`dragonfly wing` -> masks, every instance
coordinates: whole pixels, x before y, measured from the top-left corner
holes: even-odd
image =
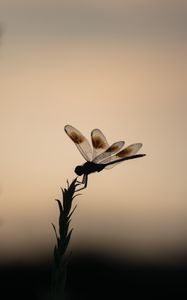
[[[120,149],[124,146],[125,142],[124,141],[121,141],[114,143],[104,152],[94,158],[93,162],[96,163],[103,163],[104,160],[106,164],[106,159],[108,163],[110,160],[111,162],[111,156],[120,151]]]
[[[102,153],[106,151],[109,147],[109,145],[107,141],[105,136],[104,135],[101,131],[102,130],[97,129],[93,129],[95,130],[92,130],[91,135],[92,144],[93,148],[93,159]]]
[[[82,155],[85,159],[85,160],[90,161],[92,160],[92,149],[90,144],[86,138],[82,135],[82,133],[72,126],[70,125],[66,125],[64,128],[65,131],[70,138],[75,144]]]
[[[127,147],[111,157],[110,161],[106,160],[108,159],[102,161],[102,164],[106,164],[108,163],[116,160],[116,161],[127,157],[135,155],[140,149],[142,147],[142,143],[135,143],[137,144],[133,144]],[[115,166],[119,163],[121,162],[120,160],[120,162],[116,162],[116,165],[115,163],[111,165],[106,166],[105,169],[109,169],[114,167]]]

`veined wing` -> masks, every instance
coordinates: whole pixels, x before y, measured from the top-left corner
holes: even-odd
[[[116,154],[114,155],[109,159],[108,158],[102,161],[102,164],[106,164],[112,162],[117,161],[121,159],[135,155],[140,149],[142,147],[142,143],[137,143],[130,145]],[[119,163],[122,161],[118,161],[120,162],[116,162],[116,164],[115,163],[107,166],[106,165],[105,169],[109,169],[113,167]]]
[[[75,144],[82,155],[85,159],[85,160],[90,161],[92,160],[92,149],[90,144],[86,138],[82,135],[82,133],[72,126],[70,125],[66,125],[64,128],[65,131],[70,138]]]
[[[93,158],[91,159],[94,159],[99,155],[104,152],[109,148],[109,145],[106,139],[106,138],[102,132],[98,129],[93,129],[91,133],[91,137],[93,149]]]
[[[114,143],[104,152],[103,152],[99,155],[94,158],[93,162],[96,163],[103,163],[107,158],[109,162],[110,160],[111,162],[112,155],[113,155],[118,152],[119,152],[122,147],[123,147],[125,143],[124,141],[120,141],[115,143]]]

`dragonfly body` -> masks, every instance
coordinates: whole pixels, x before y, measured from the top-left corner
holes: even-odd
[[[105,167],[105,165],[103,164],[97,164],[91,161],[89,161],[87,162],[82,165],[78,166],[75,168],[75,172],[78,176],[87,175],[92,174],[90,173],[98,172],[102,171]]]
[[[121,141],[114,143],[110,146],[107,141],[103,133],[98,129],[92,130],[91,134],[92,148],[89,142],[82,134],[82,133],[72,126],[67,124],[64,128],[67,134],[77,147],[80,152],[86,161],[83,165],[80,165],[75,168],[75,173],[79,176],[83,176],[82,182],[78,182],[84,185],[79,190],[86,188],[88,179],[88,175],[95,172],[99,172],[104,169],[108,169],[114,166],[123,161],[127,160],[142,157],[146,154],[136,154],[143,145],[140,143],[133,144],[123,149],[122,148],[126,142]]]

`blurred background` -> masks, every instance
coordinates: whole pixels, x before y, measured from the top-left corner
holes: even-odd
[[[122,139],[127,145],[137,142],[143,142],[141,153],[148,154],[145,158],[124,162],[113,169],[90,176],[87,189],[75,201],[78,206],[73,216],[72,225],[74,229],[70,245],[74,256],[90,255],[95,265],[95,256],[106,257],[116,265],[145,266],[160,266],[180,270],[185,267],[187,248],[187,217],[186,154],[187,150],[186,131],[187,126],[186,53],[187,6],[184,0],[123,0],[78,1],[42,0],[0,0],[0,83],[0,136],[1,140],[0,161],[0,263],[3,267],[45,265],[52,257],[55,238],[51,223],[58,223],[58,209],[54,199],[61,197],[60,187],[66,187],[66,179],[70,181],[75,177],[74,168],[85,161],[64,131],[64,125],[70,124],[77,128],[89,139],[92,128],[100,128],[105,134],[109,144]],[[84,266],[84,259],[78,260],[80,266]],[[177,274],[178,282],[182,283],[183,279]],[[167,273],[162,282],[168,278]]]

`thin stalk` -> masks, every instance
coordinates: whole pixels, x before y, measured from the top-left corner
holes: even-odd
[[[59,211],[59,225],[58,232],[54,224],[52,224],[55,232],[56,240],[56,244],[54,248],[54,259],[52,271],[51,286],[51,290],[52,300],[56,300],[65,299],[65,290],[67,274],[67,267],[70,259],[70,255],[67,255],[67,249],[71,236],[73,228],[69,229],[71,220],[71,216],[76,208],[76,205],[72,210],[72,203],[74,198],[81,194],[76,194],[76,187],[80,184],[76,182],[78,181],[76,177],[69,186],[68,180],[67,183],[68,187],[63,189],[61,187],[62,195],[62,200],[56,199],[58,205]]]

